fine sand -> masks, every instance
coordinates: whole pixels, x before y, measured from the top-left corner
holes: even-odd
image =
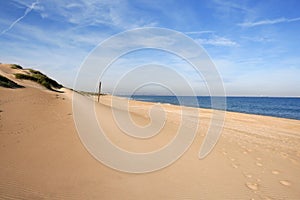
[[[217,144],[211,153],[201,161],[198,157],[200,147],[209,127],[212,111],[208,109],[187,108],[194,113],[198,113],[199,126],[195,140],[181,158],[171,165],[165,168],[154,172],[142,174],[134,174],[117,171],[106,166],[95,159],[85,148],[78,135],[73,118],[72,105],[72,92],[67,89],[62,89],[63,93],[52,92],[30,81],[16,80],[12,74],[20,71],[9,66],[0,64],[0,73],[26,88],[10,89],[0,87],[0,199],[151,199],[296,199],[300,199],[300,121],[263,116],[227,112],[222,134]],[[112,143],[131,152],[145,152],[154,151],[164,146],[173,138],[180,124],[180,112],[182,107],[170,105],[156,104],[164,109],[167,117],[165,125],[157,135],[151,138],[142,140],[131,137],[123,133],[116,125],[112,110],[117,109],[119,113],[126,112],[127,100],[106,95],[101,97],[100,103],[95,103],[95,111],[99,120]],[[148,114],[154,103],[129,101],[129,109],[133,122],[143,127],[151,122],[156,123]],[[192,122],[184,126],[194,126]],[[84,96],[81,98],[92,99]]]

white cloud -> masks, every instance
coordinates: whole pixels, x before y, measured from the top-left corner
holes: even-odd
[[[144,26],[153,26],[157,23],[149,19],[141,16],[137,16],[138,12],[133,8],[132,9],[131,4],[126,1],[114,0],[115,1],[103,0],[102,1],[96,0],[84,0],[70,1],[64,2],[60,0],[43,0],[36,6],[34,10],[39,13],[44,18],[49,18],[56,21],[65,22],[71,23],[72,25],[87,26],[94,26],[98,25],[107,26],[114,28],[123,29],[127,29],[139,27]],[[25,6],[29,3],[23,0],[19,0],[15,2]]]
[[[241,36],[241,38],[252,42],[259,42],[263,43],[266,42],[270,42],[274,41],[271,37],[267,36],[250,36],[252,37],[246,36]]]
[[[246,27],[252,27],[264,25],[269,25],[281,23],[286,23],[291,22],[300,21],[300,17],[296,18],[289,18],[291,19],[283,17],[282,18],[272,19],[271,20],[269,19],[259,21],[247,22],[242,23],[238,24],[239,26]]]
[[[213,0],[213,1],[217,7],[217,8],[222,10],[225,11],[234,10],[232,9],[243,11],[250,11],[250,9],[244,5],[243,6],[243,2],[235,3],[231,1],[221,0]]]
[[[184,32],[185,34],[190,35],[205,34],[209,34],[214,33],[214,31],[206,30],[202,31],[194,31]]]
[[[15,28],[16,31],[11,31],[9,34],[10,39],[14,39],[14,41],[20,43],[24,42],[35,41],[34,43],[29,42],[31,46],[36,44],[39,45],[41,43],[45,45],[46,44],[48,48],[54,47],[58,47],[64,49],[73,48],[84,48],[88,47],[88,49],[96,46],[100,42],[109,36],[107,33],[98,31],[83,31],[80,29],[73,28],[65,29],[57,29],[53,30],[49,29],[43,29],[33,25],[29,24],[20,23]],[[7,20],[0,19],[0,24],[8,24]]]
[[[226,46],[230,47],[234,46],[238,46],[238,43],[228,38],[215,34],[215,31],[207,30],[203,30],[205,31],[197,31],[183,32],[188,35],[189,35],[197,42],[202,45],[222,46]],[[203,36],[200,36],[201,35]]]
[[[241,16],[242,15],[247,15],[245,16],[251,15],[256,12],[255,11],[255,10],[249,6],[247,6],[248,2],[246,1],[239,1],[217,0],[208,1],[211,3],[211,7],[214,11],[213,15],[214,15],[220,19],[222,21],[226,19],[232,21],[234,21],[235,16],[237,18]]]
[[[39,0],[36,1],[26,8],[26,9],[23,15],[10,24],[10,25],[7,29],[3,30],[0,34],[0,36],[4,34],[10,30],[19,22],[29,14],[35,7],[39,2]]]
[[[206,39],[202,38],[200,38],[196,39],[196,41],[203,45],[207,45],[220,46],[225,46],[229,47],[238,46],[238,43],[229,39],[224,37],[214,36],[214,37]]]

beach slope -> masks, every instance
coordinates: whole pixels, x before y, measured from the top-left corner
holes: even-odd
[[[300,125],[299,120],[294,120],[246,114],[227,112],[222,134],[220,139],[211,153],[203,160],[198,159],[199,150],[209,127],[212,111],[207,109],[197,109],[199,116],[199,126],[195,140],[185,154],[173,164],[159,171],[143,174],[133,174],[116,171],[104,165],[95,159],[85,148],[80,139],[73,119],[72,104],[72,91],[65,88],[55,91],[51,91],[37,83],[27,80],[15,79],[13,73],[23,73],[21,69],[12,69],[10,65],[0,64],[0,75],[4,76],[22,86],[22,88],[10,88],[0,87],[0,199],[300,199]],[[140,140],[130,137],[119,130],[112,114],[112,109],[117,109],[119,114],[125,113],[123,105],[127,100],[107,95],[101,97],[100,103],[96,103],[96,112],[98,119],[104,120],[103,126],[110,140],[118,146],[132,152],[147,152],[156,150],[170,141],[180,124],[180,113],[181,107],[170,105],[161,105],[167,113],[167,119],[164,127],[158,135],[148,140]],[[148,112],[155,103],[129,101],[129,108],[133,121],[142,126],[147,125],[151,120]],[[93,99],[86,95],[81,98]],[[115,102],[112,108],[112,98]]]

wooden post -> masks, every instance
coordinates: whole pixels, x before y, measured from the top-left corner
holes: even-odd
[[[99,84],[98,98],[98,103],[100,98],[101,92],[101,80]]]

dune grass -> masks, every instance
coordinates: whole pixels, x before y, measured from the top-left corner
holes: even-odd
[[[12,64],[11,67],[13,69],[23,69],[20,65],[14,64]]]
[[[29,70],[30,74],[26,74],[16,73],[15,76],[17,79],[21,79],[30,80],[36,82],[40,84],[46,88],[53,91],[58,91],[54,89],[59,89],[63,87],[62,85],[58,83],[54,80],[48,77],[42,73],[36,70],[30,69]]]
[[[13,88],[24,88],[24,87],[7,78],[1,75],[0,76],[0,86],[2,87],[15,89]]]

